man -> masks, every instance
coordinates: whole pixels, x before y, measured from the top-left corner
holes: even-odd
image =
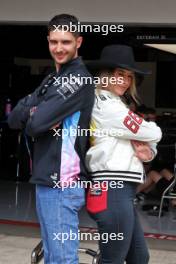
[[[94,100],[94,86],[90,83],[86,85],[80,82],[69,81],[62,84],[62,80],[69,80],[70,76],[92,78],[77,54],[82,42],[82,38],[77,31],[71,32],[70,24],[77,25],[79,21],[73,16],[65,14],[60,14],[51,19],[48,26],[48,36],[49,50],[55,63],[56,71],[48,76],[36,90],[33,94],[27,96],[21,100],[13,110],[8,119],[9,126],[14,129],[24,129],[29,136],[33,137],[34,143],[33,174],[30,181],[36,185],[36,202],[38,217],[40,222],[44,251],[45,264],[78,264],[78,260],[77,251],[79,246],[78,239],[78,212],[84,203],[84,189],[79,187],[78,178],[82,180],[86,178],[86,170],[84,160],[86,150],[87,140],[86,134],[79,136],[71,132],[71,130],[84,129],[88,128]],[[76,183],[75,188],[71,188],[67,183]],[[69,28],[69,32],[61,29]],[[75,234],[70,238],[70,233]],[[64,186],[67,188],[60,188]]]

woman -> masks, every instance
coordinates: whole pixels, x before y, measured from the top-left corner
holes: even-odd
[[[109,76],[109,81],[108,86],[101,85],[101,81],[96,90],[96,98],[92,114],[92,118],[91,127],[93,131],[92,135],[91,146],[87,153],[86,159],[88,169],[90,173],[93,183],[88,192],[87,201],[87,208],[91,216],[97,223],[100,235],[100,248],[102,259],[102,264],[121,264],[125,261],[129,264],[147,264],[149,260],[149,256],[143,233],[137,217],[133,202],[138,184],[144,182],[143,167],[142,163],[152,160],[156,153],[156,143],[161,139],[161,129],[153,122],[147,122],[128,109],[124,99],[124,95],[129,98],[131,96],[137,102],[136,85],[135,87],[136,75],[142,77],[145,73],[136,68],[132,50],[129,46],[113,45],[104,48],[102,52],[100,60],[91,63],[90,66],[94,67],[100,71],[100,80],[105,76]],[[108,233],[108,242],[103,239]],[[114,81],[115,76],[116,82]]]

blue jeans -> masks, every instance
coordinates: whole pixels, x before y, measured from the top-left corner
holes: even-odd
[[[40,185],[36,185],[36,207],[41,229],[41,234],[43,243],[44,253],[44,264],[78,264],[78,250],[79,246],[78,233],[78,227],[79,221],[78,216],[78,212],[85,202],[85,190],[77,185],[76,184],[76,188],[67,187],[63,190],[60,188],[53,188]]]
[[[91,217],[97,222],[99,232],[101,236],[99,243],[102,259],[101,264],[124,264],[125,260],[127,264],[149,264],[149,255],[147,245],[145,241],[143,231],[140,224],[136,210],[134,207],[133,201],[135,196],[137,184],[129,182],[123,182],[123,188],[114,188],[116,189],[109,188],[107,191],[107,196],[103,196],[107,199],[107,206],[100,211],[94,213],[90,213]],[[96,203],[103,203],[106,201],[102,200],[103,195],[97,196],[93,199],[96,199]],[[108,242],[103,240],[103,234],[108,234]],[[119,234],[116,239],[112,238],[111,240],[111,234],[115,234]]]

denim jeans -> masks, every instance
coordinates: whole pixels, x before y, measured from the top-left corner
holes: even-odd
[[[102,259],[101,264],[123,264],[126,260],[126,264],[149,264],[149,255],[147,245],[145,241],[143,231],[140,224],[136,210],[134,207],[133,201],[135,196],[137,184],[129,182],[123,182],[123,188],[108,189],[106,198],[107,197],[107,207],[96,213],[90,213],[91,217],[97,222],[99,232],[101,236],[99,243]],[[98,196],[95,195],[96,203],[105,203],[101,199],[102,195],[100,195],[100,201],[98,201]],[[103,235],[107,233],[109,238],[108,242],[103,240]],[[119,234],[115,240],[114,237],[111,240],[111,234]]]
[[[68,187],[64,189],[58,188],[52,188],[40,185],[36,185],[36,207],[41,229],[41,234],[43,243],[44,253],[44,264],[78,264],[78,250],[79,246],[78,233],[78,227],[79,221],[78,216],[78,212],[85,202],[85,190],[78,185],[78,182],[75,188]]]

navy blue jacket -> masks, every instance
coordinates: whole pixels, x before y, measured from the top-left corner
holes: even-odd
[[[67,180],[78,175],[82,179],[87,178],[87,172],[84,161],[88,142],[87,132],[82,135],[76,133],[77,128],[79,128],[79,132],[83,129],[88,129],[90,121],[92,109],[94,101],[94,86],[91,82],[91,76],[82,62],[82,60],[78,57],[62,66],[58,73],[53,73],[46,77],[39,87],[31,94],[20,100],[9,116],[8,121],[9,127],[13,129],[24,129],[26,134],[32,137],[34,142],[33,165],[33,173],[30,182],[49,186],[54,186],[56,181]],[[78,77],[88,77],[89,81],[87,85],[85,82],[73,84],[66,84],[64,85],[58,84],[58,77],[68,77],[72,75]],[[36,105],[36,109],[30,115],[30,109]],[[59,127],[52,129],[56,124]]]

